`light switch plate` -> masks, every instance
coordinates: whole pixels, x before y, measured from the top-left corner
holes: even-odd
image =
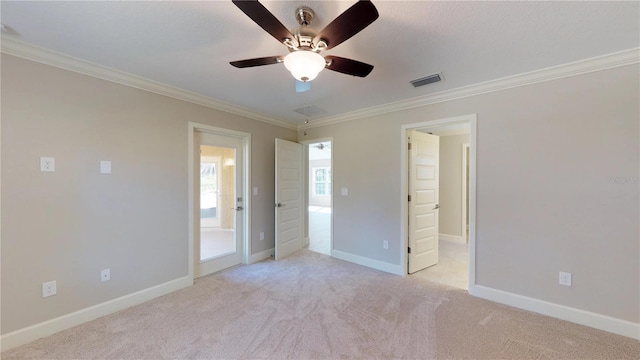
[[[111,161],[100,161],[100,173],[104,174],[108,174],[111,173]]]
[[[344,196],[348,196],[348,188],[341,188],[341,195]]]
[[[572,274],[568,272],[559,272],[559,284],[562,285],[571,287],[572,285]]]

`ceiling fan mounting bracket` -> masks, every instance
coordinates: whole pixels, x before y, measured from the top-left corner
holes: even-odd
[[[295,14],[297,21],[300,26],[306,26],[310,25],[313,20],[315,14],[313,10],[308,7],[304,6],[297,9],[296,10]]]

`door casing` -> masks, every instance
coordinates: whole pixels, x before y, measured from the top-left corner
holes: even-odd
[[[194,174],[194,166],[195,156],[194,152],[195,140],[195,131],[237,138],[242,140],[243,150],[243,168],[242,191],[244,202],[244,210],[237,213],[237,216],[243,216],[242,228],[243,232],[243,246],[242,263],[247,264],[251,253],[250,232],[251,217],[250,212],[251,208],[249,192],[250,187],[251,151],[251,134],[238,131],[191,122],[188,122],[188,129],[188,222],[188,276],[193,279],[194,277],[194,263],[200,259],[195,259],[194,251],[195,243],[195,221],[194,200],[196,193]]]
[[[469,147],[470,151],[469,156],[469,278],[468,282],[469,292],[475,291],[476,277],[476,169],[476,147],[477,125],[477,115],[475,114],[461,116],[402,125],[400,130],[401,144],[401,152],[400,156],[401,160],[401,206],[400,213],[402,226],[400,234],[404,247],[401,253],[401,265],[404,269],[403,276],[408,275],[408,256],[407,252],[408,246],[408,213],[407,209],[408,189],[408,169],[407,148],[408,144],[406,135],[408,130],[417,129],[426,130],[439,127],[461,124],[468,124],[470,132],[469,135]]]

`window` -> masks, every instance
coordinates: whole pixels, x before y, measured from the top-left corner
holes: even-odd
[[[313,192],[314,196],[331,196],[331,167],[319,167],[317,168],[312,168],[313,176]]]

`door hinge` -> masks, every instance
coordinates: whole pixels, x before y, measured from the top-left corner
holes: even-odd
[[[411,150],[412,148],[412,144],[410,143],[408,143],[408,150]]]
[[[409,246],[408,248],[408,252],[410,255],[411,251],[411,249]]]
[[[411,199],[411,195],[408,195],[408,200],[410,203]]]

